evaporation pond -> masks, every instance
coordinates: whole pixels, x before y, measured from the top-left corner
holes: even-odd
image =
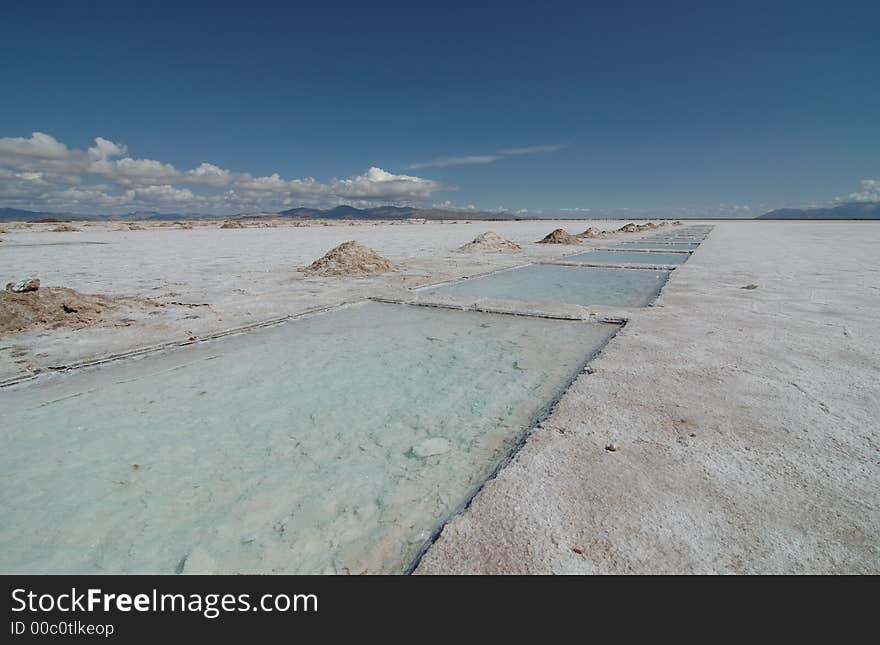
[[[699,247],[699,243],[667,243],[644,241],[646,242],[628,242],[615,245],[613,248],[628,249],[642,249],[674,251],[696,250]]]
[[[590,263],[627,264],[672,265],[682,264],[689,258],[689,254],[679,253],[645,252],[611,251],[605,251],[597,250],[561,258],[565,261]]]
[[[692,236],[684,237],[657,237],[650,237],[644,238],[640,241],[647,242],[681,243],[687,244],[692,243],[700,244],[705,238]]]
[[[169,351],[46,376],[0,390],[0,504],[0,573],[347,573],[404,571],[443,522],[463,505],[616,330],[617,325],[368,303]]]
[[[529,265],[522,267],[498,272],[432,288],[429,290],[457,296],[474,296],[486,298],[540,302],[551,302],[586,305],[602,305],[636,307],[646,306],[656,297],[668,277],[668,272],[633,269],[578,267],[555,265]]]

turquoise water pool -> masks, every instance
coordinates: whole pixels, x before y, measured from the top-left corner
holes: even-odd
[[[613,246],[612,248],[627,249],[639,249],[675,251],[694,250],[699,247],[699,243],[666,243],[647,241],[641,242],[635,241],[631,242],[621,243]]]
[[[668,277],[668,272],[631,269],[577,267],[554,265],[529,265],[524,267],[503,271],[436,287],[428,290],[460,296],[475,296],[485,298],[590,305],[604,305],[638,307],[646,306],[656,297]]]
[[[677,253],[647,252],[607,251],[598,250],[565,257],[561,260],[572,262],[622,264],[675,265],[684,263],[689,258],[689,254]]]
[[[618,326],[613,325],[366,303],[244,334],[46,377],[0,390],[0,573],[347,573],[404,571],[442,523],[471,496]]]

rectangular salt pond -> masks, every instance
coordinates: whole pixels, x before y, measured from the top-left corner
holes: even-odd
[[[460,296],[476,296],[484,298],[589,305],[602,305],[636,307],[646,306],[656,297],[668,277],[668,272],[633,269],[578,267],[555,265],[530,265],[429,288],[428,290]]]
[[[627,244],[668,244],[699,245],[704,240],[694,239],[684,239],[680,238],[676,239],[659,238],[653,239],[645,239],[638,242],[627,242]],[[691,250],[690,248],[685,250]]]
[[[367,303],[240,335],[51,376],[0,390],[0,501],[0,573],[240,573],[403,572],[434,531],[469,498],[600,347],[615,333],[616,325]]]
[[[597,250],[561,258],[565,261],[590,263],[627,264],[672,265],[682,264],[689,258],[689,254],[679,253],[645,252],[611,251]]]
[[[639,241],[654,242],[667,242],[690,243],[699,243],[703,241],[704,237],[692,236],[675,237],[659,236],[651,236],[643,238]]]
[[[665,243],[645,241],[646,242],[628,242],[615,245],[611,248],[632,249],[639,249],[662,250],[673,251],[694,250],[699,247],[699,243]]]

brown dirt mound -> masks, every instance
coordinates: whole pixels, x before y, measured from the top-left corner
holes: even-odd
[[[395,265],[369,248],[355,241],[347,241],[335,247],[322,257],[303,269],[305,273],[314,275],[327,276],[351,276],[377,274],[398,270]]]
[[[15,293],[11,291],[0,291],[0,334],[23,331],[35,326],[60,327],[84,327],[97,323],[103,318],[105,313],[116,308],[114,298],[98,295],[83,294],[69,288],[57,287],[46,287],[33,292]]]
[[[79,232],[79,229],[73,226],[66,224],[61,224],[51,229],[51,232]]]
[[[513,242],[504,238],[493,231],[487,231],[479,235],[470,242],[460,247],[460,251],[501,252],[505,252],[521,250],[520,246]]]
[[[556,229],[542,239],[537,243],[554,244],[579,244],[581,240],[577,237],[560,228],[561,229]]]
[[[132,223],[128,224],[128,230],[135,231],[145,230],[145,228],[141,225],[135,223]]]
[[[240,221],[234,220],[227,220],[218,228],[225,229],[237,229],[244,228],[244,225]]]

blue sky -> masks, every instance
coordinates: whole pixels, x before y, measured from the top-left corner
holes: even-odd
[[[142,208],[181,212],[232,212],[308,205],[409,203],[553,213],[566,209],[591,209],[595,213],[631,211],[758,214],[775,206],[822,204],[852,197],[880,200],[880,2],[825,2],[478,3],[235,3],[14,3],[4,8],[0,74],[0,205],[108,213]]]

